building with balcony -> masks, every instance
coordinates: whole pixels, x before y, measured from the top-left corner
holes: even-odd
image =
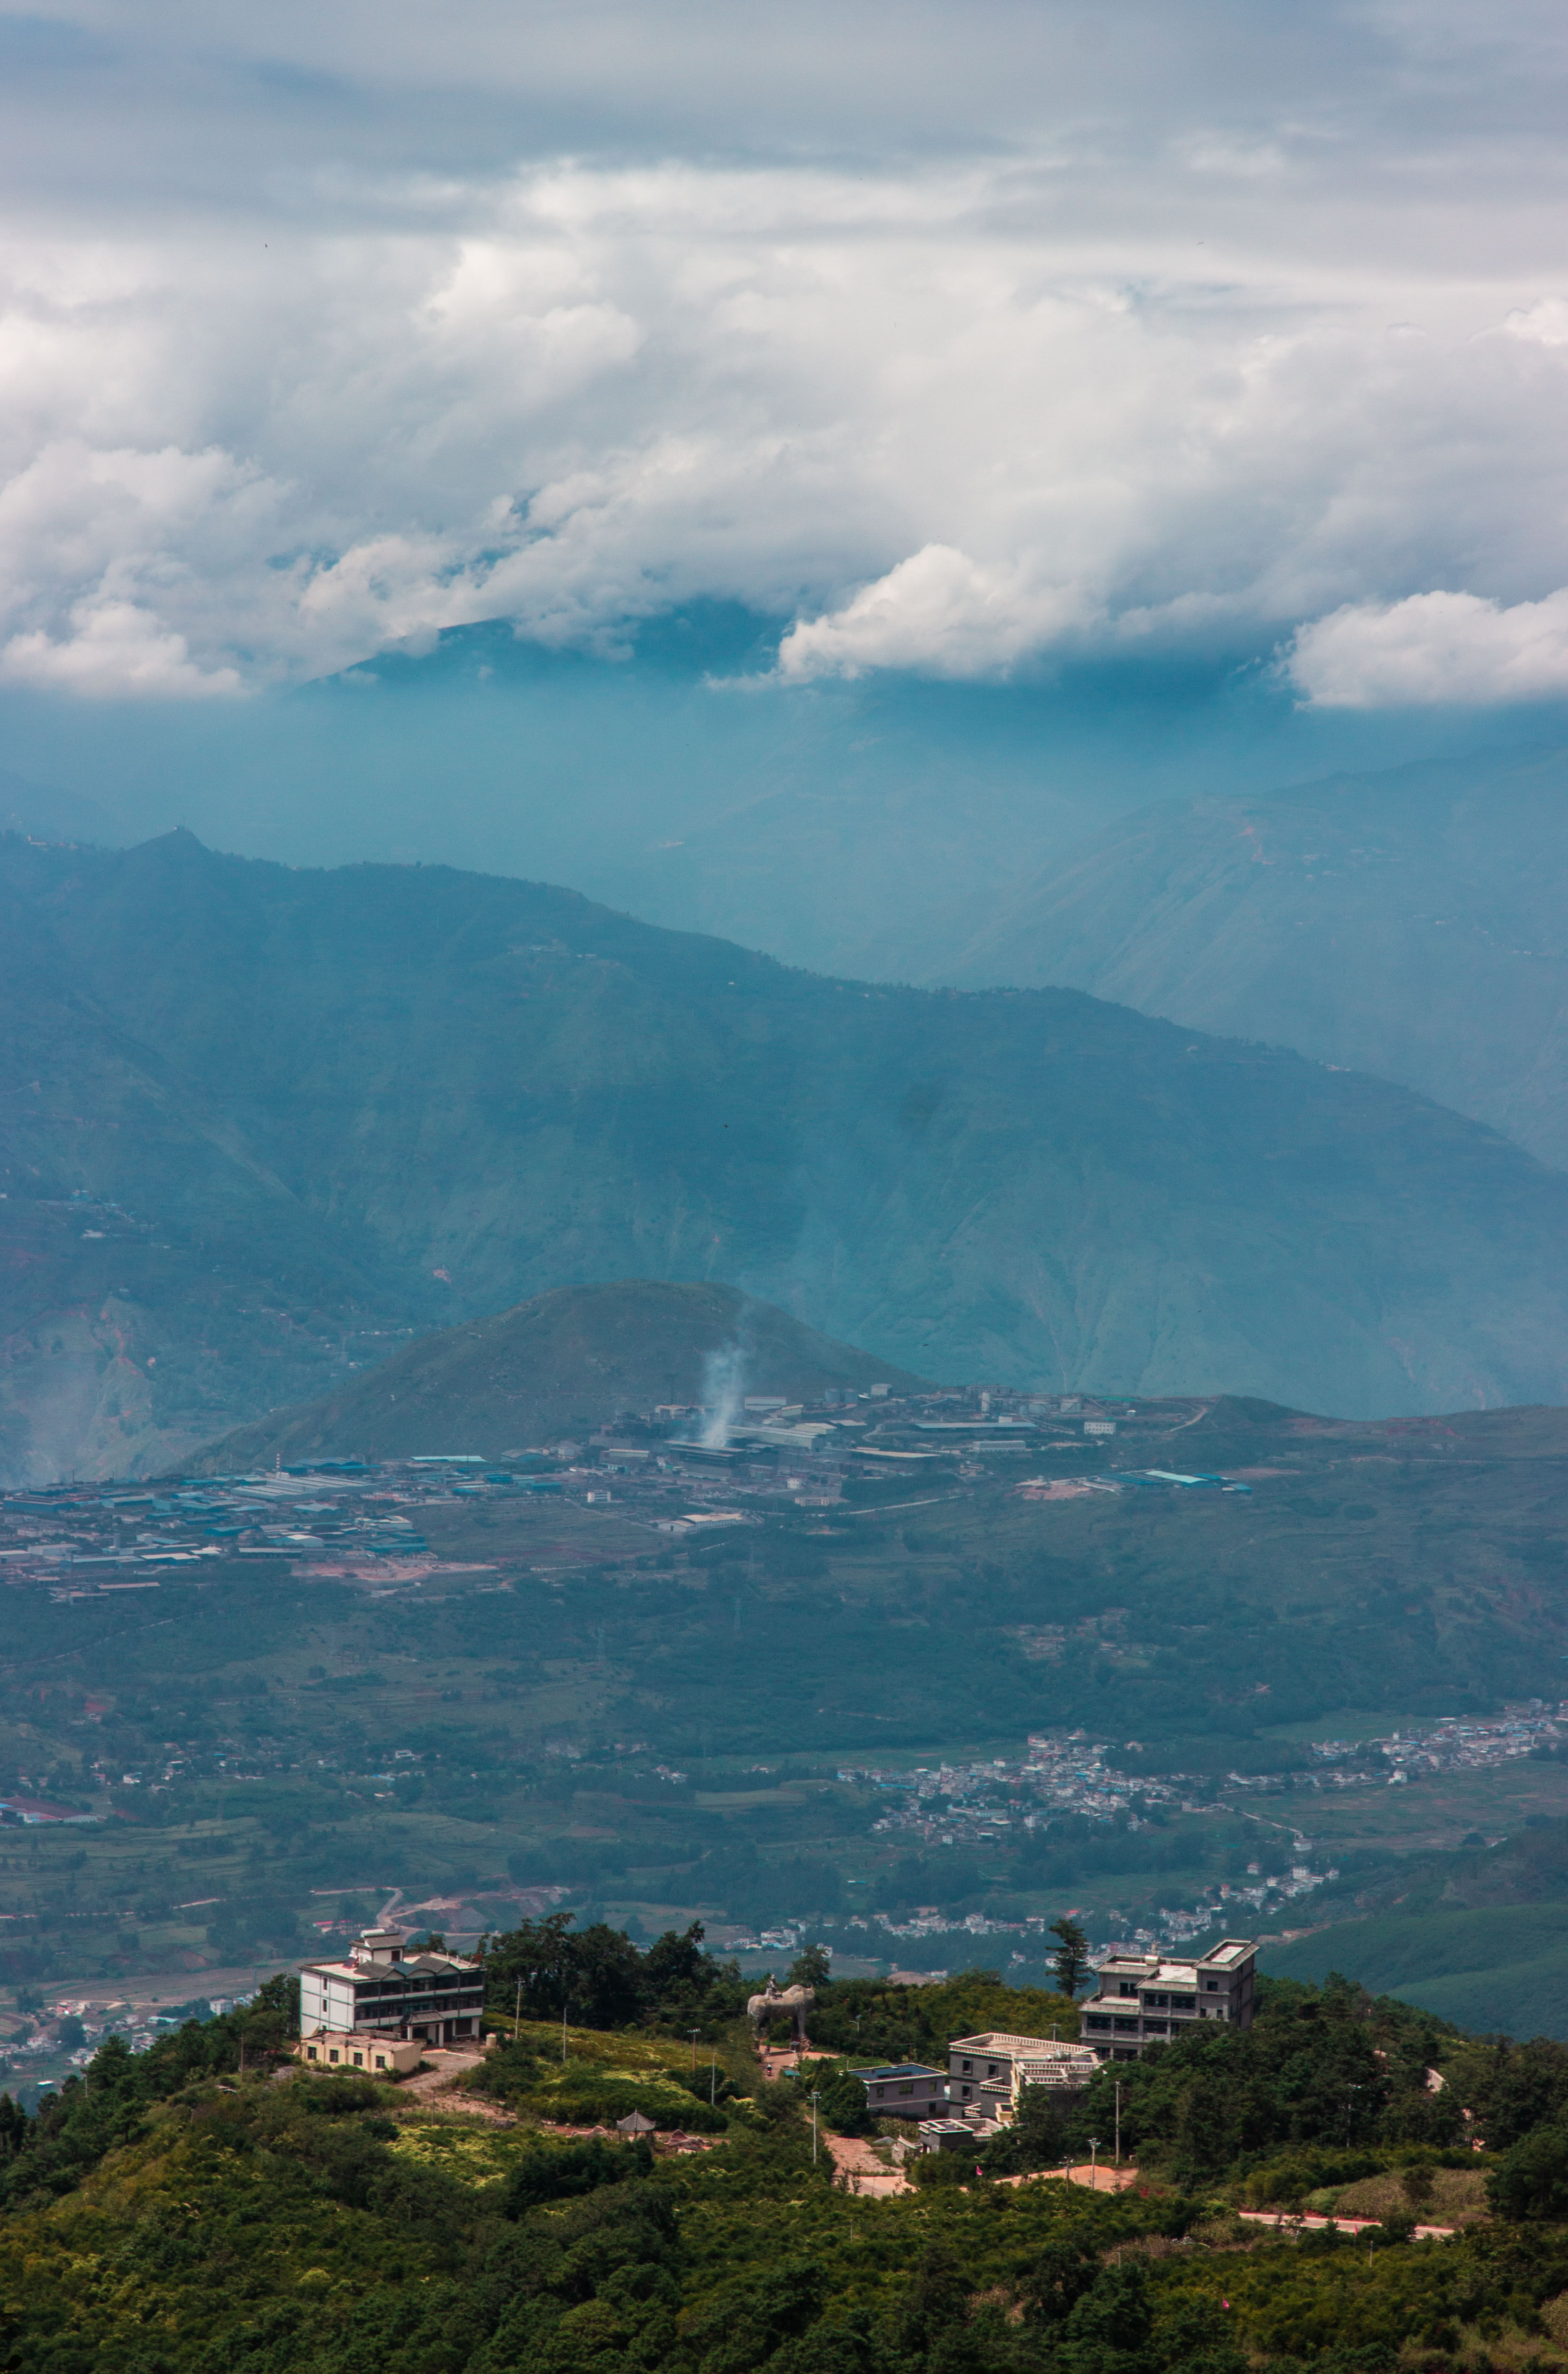
[[[1082,2036],[1099,2062],[1138,2059],[1152,2042],[1166,2042],[1199,2022],[1215,2021],[1242,2027],[1250,2027],[1254,2014],[1256,1941],[1227,1938],[1200,1957],[1191,1959],[1129,1952],[1113,1954],[1098,1969],[1096,1992],[1081,2005]]]
[[[345,1959],[314,1963],[301,1968],[301,2039],[311,2039],[318,2031],[379,2035],[439,2046],[479,2040],[486,1981],[482,1965],[444,1952],[405,1953],[400,1931],[373,1928],[363,1933]]]

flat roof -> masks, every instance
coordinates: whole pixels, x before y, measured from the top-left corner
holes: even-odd
[[[924,2076],[945,2081],[945,2073],[917,2063],[855,2066],[848,2073],[863,2082],[900,2079],[912,2079]]]
[[[949,2052],[967,2051],[982,2054],[989,2051],[1012,2056],[1026,2055],[1030,2057],[1047,2059],[1076,2050],[1074,2043],[1006,2032],[991,2031],[951,2039]]]

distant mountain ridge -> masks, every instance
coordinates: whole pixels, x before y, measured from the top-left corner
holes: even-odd
[[[925,934],[923,954],[889,943],[875,970],[974,988],[1001,983],[1069,985],[1201,1028],[1286,1044],[1314,1058],[1398,1080],[1490,1124],[1554,1166],[1568,1169],[1568,750],[1480,755],[1295,786],[1258,798],[1210,797],[1141,809],[1029,878],[995,905]]]
[[[917,1374],[1131,1393],[1231,1391],[1352,1416],[1568,1398],[1568,1182],[1478,1126],[1381,1081],[1329,1072],[1280,1050],[1205,1037],[1069,991],[919,992],[816,978],[719,941],[657,929],[549,886],[414,865],[308,871],[216,855],[184,832],[117,852],[0,840],[0,1087],[5,1362],[0,1368],[0,1462],[12,1475],[169,1463],[184,1447],[327,1389],[405,1339],[568,1284],[631,1276],[721,1281]]]
[[[193,1464],[200,1473],[313,1457],[402,1458],[433,1451],[501,1456],[663,1403],[693,1404],[713,1394],[708,1357],[732,1356],[740,1392],[815,1400],[831,1388],[860,1392],[880,1381],[898,1391],[920,1391],[925,1381],[848,1346],[835,1343],[775,1308],[723,1285],[631,1280],[555,1289],[509,1311],[425,1336],[337,1391],[227,1435]]]

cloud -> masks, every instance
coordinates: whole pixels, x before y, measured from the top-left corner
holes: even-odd
[[[1550,14],[1380,4],[1306,24],[1209,0],[1180,12],[978,1],[972,10],[807,7],[787,29],[760,6],[470,5],[436,23],[401,0],[245,12],[150,0],[132,37],[105,0],[58,0],[76,65],[62,81],[57,41],[1,43],[0,219],[0,648],[13,681],[192,696],[322,676],[410,639],[492,617],[554,645],[622,652],[637,621],[704,594],[793,620],[778,655],[785,681],[889,668],[985,677],[1063,649],[1263,655],[1293,633],[1293,679],[1312,699],[1328,654],[1437,584],[1527,607],[1568,578],[1559,523],[1568,514],[1568,302],[1555,231],[1566,171],[1553,147],[1564,56]]]
[[[231,668],[205,669],[193,663],[183,638],[161,627],[157,617],[127,600],[76,604],[71,614],[69,634],[58,641],[41,631],[15,635],[0,651],[0,680],[92,697],[212,698],[236,693],[241,688],[238,672]]]
[[[969,677],[996,671],[1056,641],[1066,629],[1086,624],[1091,610],[1074,588],[1031,582],[1023,565],[985,566],[948,546],[928,545],[832,613],[794,626],[782,641],[779,671],[788,679],[832,674],[851,677],[873,667],[921,671],[937,676]]]
[[[1406,705],[1484,705],[1568,696],[1568,588],[1536,601],[1506,605],[1462,593],[1432,592],[1389,605],[1349,605],[1297,631],[1286,660],[1286,674],[1311,704],[1322,707],[1372,709]]]

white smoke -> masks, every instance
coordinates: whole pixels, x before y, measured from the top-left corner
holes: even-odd
[[[743,1407],[745,1353],[742,1346],[732,1343],[704,1355],[702,1394],[704,1412],[702,1443],[708,1448],[724,1448]]]

